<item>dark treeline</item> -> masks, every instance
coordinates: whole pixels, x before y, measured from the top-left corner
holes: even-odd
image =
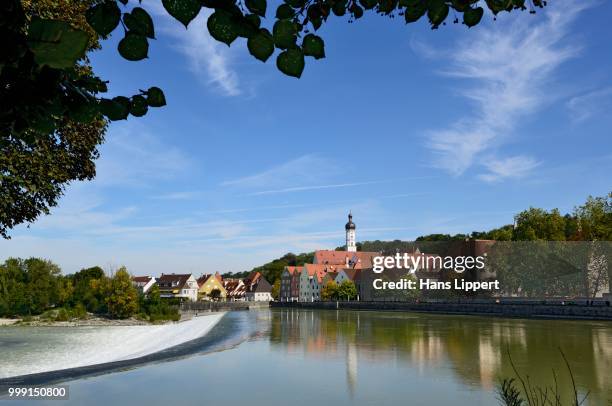
[[[145,298],[133,285],[129,274],[123,266],[111,276],[107,276],[100,267],[85,268],[74,274],[62,275],[60,268],[50,261],[37,258],[21,259],[12,258],[0,265],[0,317],[28,316],[41,315],[45,318],[61,321],[77,318],[86,318],[89,313],[117,319],[129,318],[136,315],[140,318],[151,321],[178,319],[178,311],[160,299],[158,289],[153,288]]]

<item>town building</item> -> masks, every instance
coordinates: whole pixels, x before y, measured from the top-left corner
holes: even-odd
[[[156,281],[155,277],[147,276],[133,276],[131,279],[133,285],[137,288],[139,292],[146,295],[151,288],[155,285]]]
[[[294,280],[298,280],[300,279],[294,278],[294,274],[299,273],[301,267],[295,266],[286,266],[283,271],[281,275],[281,280],[279,296],[279,301],[286,302],[290,302],[299,300],[299,294],[293,294],[297,289],[294,290],[293,287]]]
[[[192,274],[176,274],[163,274],[156,280],[160,290],[160,297],[169,298],[178,298],[193,301],[197,301],[198,297],[198,283]]]
[[[244,301],[245,299],[246,287],[242,279],[224,279],[222,283],[224,288],[226,291],[226,300],[233,301]]]
[[[272,287],[268,281],[260,274],[258,278],[254,279],[253,283],[250,279],[246,289],[245,296],[246,301],[257,301],[268,302],[273,300],[271,292]]]
[[[218,300],[225,301],[227,297],[227,292],[223,284],[223,281],[221,276],[218,272],[214,274],[207,274],[203,275],[197,280],[198,286],[198,300]]]

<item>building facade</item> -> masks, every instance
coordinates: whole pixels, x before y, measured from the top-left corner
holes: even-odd
[[[160,296],[167,298],[179,298],[197,302],[198,296],[198,285],[197,281],[192,274],[162,274],[157,280],[160,291]]]

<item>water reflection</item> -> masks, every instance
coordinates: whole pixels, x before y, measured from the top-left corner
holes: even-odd
[[[352,397],[356,387],[360,368],[376,364],[408,366],[422,377],[432,373],[433,369],[449,370],[456,381],[469,387],[489,391],[494,390],[499,378],[514,376],[507,353],[509,351],[517,368],[535,384],[552,384],[552,371],[556,370],[560,388],[572,384],[558,349],[562,348],[571,366],[579,390],[583,392],[590,390],[589,405],[607,404],[612,398],[612,324],[604,322],[502,319],[476,317],[399,313],[335,311],[314,311],[290,309],[280,309],[272,312],[269,336],[273,349],[302,354],[311,359],[346,358],[347,390]]]

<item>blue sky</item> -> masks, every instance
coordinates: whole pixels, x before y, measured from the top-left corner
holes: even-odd
[[[551,1],[549,7],[535,15],[517,13],[502,15],[495,21],[486,14],[481,25],[471,29],[453,23],[433,32],[425,21],[406,26],[401,20],[370,15],[353,24],[334,17],[319,33],[326,41],[326,60],[309,59],[301,80],[280,75],[271,58],[266,65],[249,56],[243,40],[228,47],[209,38],[204,11],[186,30],[179,23],[160,15],[147,61],[124,62],[115,51],[118,34],[91,58],[98,74],[109,81],[113,94],[131,94],[155,84],[164,89],[169,104],[142,117],[111,124],[101,151],[96,181],[72,184],[53,213],[28,227],[17,227],[11,241],[0,241],[0,260],[10,256],[43,256],[59,264],[66,273],[97,264],[109,269],[125,264],[132,273],[242,271],[286,253],[332,248],[343,244],[346,215],[352,209],[359,239],[411,239],[423,234],[469,232],[512,223],[513,215],[530,206],[569,211],[589,195],[603,195],[611,190],[612,156],[612,54],[610,50],[610,2]]]

